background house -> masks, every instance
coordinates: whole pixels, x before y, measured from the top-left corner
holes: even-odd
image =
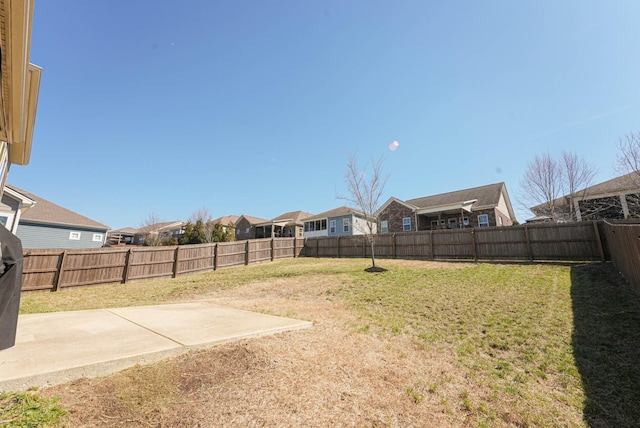
[[[161,245],[164,243],[169,243],[177,245],[180,239],[184,233],[186,222],[182,221],[171,221],[169,222],[162,222],[156,223],[139,228],[135,234],[134,243],[138,245]]]
[[[591,186],[576,192],[573,196],[565,195],[553,201],[558,221],[569,221],[571,217],[571,204],[573,204],[574,218],[578,221],[587,220],[610,219],[640,218],[640,173],[629,173]],[[552,221],[549,205],[545,203],[529,208],[537,216],[526,222],[543,221]]]
[[[403,201],[394,197],[390,198],[376,213],[381,233],[391,233],[407,231],[446,229],[468,227],[512,226],[515,216],[505,183],[496,183],[483,186]]]
[[[214,225],[215,224],[221,224],[223,228],[223,231],[226,232],[228,227],[231,227],[235,229],[237,221],[238,221],[240,217],[235,215],[227,215],[229,216],[225,216],[219,217],[213,220]]]
[[[122,245],[130,245],[135,244],[135,237],[138,232],[138,229],[130,227],[125,227],[127,228],[123,228],[109,231],[107,235],[107,245],[111,246]]]
[[[264,232],[262,229],[258,234],[257,225],[269,223],[269,220],[264,219],[250,216],[246,215],[241,215],[237,221],[235,230],[236,236],[236,240],[240,240],[255,239],[259,237],[264,237]]]
[[[33,202],[29,207],[23,209],[15,214],[18,219],[18,225],[15,234],[21,239],[23,248],[27,249],[44,248],[100,248],[105,244],[107,231],[109,227],[82,215],[55,204],[45,199],[11,185],[5,186],[12,191]]]
[[[305,219],[311,216],[311,214],[303,211],[295,211],[282,214],[269,221],[262,223],[256,225],[256,238],[282,237],[303,237],[304,221]]]
[[[374,219],[367,219],[363,213],[345,206],[342,206],[313,216],[307,217],[304,221],[304,238],[327,236],[341,236],[362,235],[368,233],[368,223],[372,223],[374,234],[378,230]]]

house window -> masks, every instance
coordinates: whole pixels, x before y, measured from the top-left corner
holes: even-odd
[[[486,214],[482,214],[478,216],[479,226],[480,227],[489,227],[489,222],[488,215]]]
[[[6,227],[8,222],[8,216],[3,216],[5,215],[1,216],[0,217],[0,224],[1,224]]]
[[[348,218],[344,218],[346,219],[343,219],[343,232],[349,232],[350,230],[350,220]]]
[[[329,225],[330,225],[329,230],[330,233],[332,234],[336,233],[336,220],[330,220]]]
[[[250,230],[250,228],[246,228],[246,232],[244,233],[249,234]]]
[[[501,216],[498,216],[498,225],[501,226],[503,225],[503,221]]]
[[[404,218],[403,219],[403,231],[410,231],[411,229],[411,219],[410,217],[406,217]]]
[[[102,242],[102,234],[93,234],[92,241],[95,242]]]
[[[458,218],[458,221],[462,223],[465,227],[470,225],[469,220],[469,218],[468,217],[464,217],[463,219]]]
[[[432,222],[431,220],[431,229],[434,230],[438,229],[438,222],[437,220],[433,220]]]
[[[70,240],[80,240],[81,234],[81,232],[70,232],[69,239]]]
[[[382,221],[381,222],[381,233],[388,233],[388,221],[384,220]]]
[[[455,218],[451,218],[448,220],[449,224],[449,228],[451,229],[455,229],[457,227],[456,224],[456,220]]]

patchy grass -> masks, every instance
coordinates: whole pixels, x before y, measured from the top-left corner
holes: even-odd
[[[76,289],[57,293],[27,293],[22,298],[22,313],[152,304],[204,299],[246,309],[313,320],[315,328],[295,333],[229,344],[147,366],[134,368],[104,379],[79,381],[47,390],[50,396],[61,396],[60,405],[70,410],[72,427],[78,420],[90,426],[130,425],[135,426],[208,426],[206,421],[218,421],[219,425],[308,425],[407,426],[633,426],[640,418],[640,301],[625,288],[623,279],[608,265],[500,264],[449,263],[391,260],[379,261],[388,271],[379,275],[363,272],[363,260],[305,258],[206,273],[181,278]]]
[[[36,391],[28,391],[23,393],[0,393],[0,426],[5,427],[14,427],[18,428],[33,427],[53,426],[61,422],[62,417],[67,413],[57,405],[58,398],[47,398],[41,397]]]

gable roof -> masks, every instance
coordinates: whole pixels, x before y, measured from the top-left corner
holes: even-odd
[[[179,229],[183,227],[186,223],[182,221],[172,221],[168,222],[162,222],[156,223],[139,228],[137,232],[141,234],[152,233],[158,233],[162,231],[167,231]]]
[[[273,222],[290,221],[293,223],[301,223],[305,219],[313,215],[303,211],[295,211],[286,213],[272,219]]]
[[[335,217],[349,215],[355,215],[360,217],[364,217],[363,213],[346,206],[342,206],[337,208],[312,216],[305,218],[304,221],[308,221],[322,219],[331,217]]]
[[[213,220],[213,223],[219,223],[223,225],[224,226],[226,226],[230,224],[235,225],[239,219],[241,217],[234,215],[227,215],[229,216],[224,216],[217,218]]]
[[[475,199],[474,208],[488,206],[494,206],[498,205],[502,193],[505,186],[504,182],[492,184],[430,196],[407,200],[406,203],[410,204],[422,209],[427,208],[447,205],[461,203]]]
[[[130,227],[124,227],[126,228],[122,228],[110,231],[109,234],[117,234],[128,235],[132,235],[132,236],[138,233],[138,229]]]
[[[67,226],[85,227],[107,231],[110,227],[75,212],[67,209],[45,199],[12,185],[6,185],[11,189],[26,196],[36,202],[33,206],[21,213],[19,223],[25,222]]]
[[[251,225],[253,225],[261,223],[266,223],[271,222],[268,220],[259,218],[246,215],[244,215],[244,214],[239,217],[237,222],[235,224],[239,223],[242,218],[246,219],[249,223]]]
[[[407,202],[406,202],[394,197],[391,197],[377,210],[375,214],[376,216],[389,206],[391,203],[395,202],[405,206],[412,210],[416,210],[418,207]]]

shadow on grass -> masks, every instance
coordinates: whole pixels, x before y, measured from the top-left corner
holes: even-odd
[[[571,270],[571,290],[574,321],[574,331],[572,341],[575,360],[582,379],[585,394],[584,420],[590,427],[640,427],[640,297],[633,293],[623,277],[616,270],[611,263],[574,266]]]

